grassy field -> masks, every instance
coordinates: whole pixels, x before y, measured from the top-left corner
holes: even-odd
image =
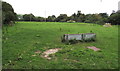
[[[7,27],[8,29],[7,33],[4,26],[3,31],[4,31],[3,38],[3,43],[2,47],[3,54],[2,52],[3,58],[2,57],[3,62],[3,69],[114,69],[118,68],[118,26],[106,27],[101,26],[103,25],[99,25],[84,23],[67,23],[49,22],[18,22],[13,26]],[[61,36],[64,34],[73,34],[84,33],[88,33],[91,31],[97,35],[96,40],[95,42],[81,42],[76,44],[68,45],[61,43]],[[51,48],[63,48],[60,51],[52,55],[50,55],[52,59],[50,60],[43,58],[39,55],[43,54],[41,53]],[[100,51],[94,51],[90,49],[84,48],[88,46],[94,46],[101,49]],[[41,51],[42,52],[38,54],[35,55],[37,56],[33,56],[37,50]]]

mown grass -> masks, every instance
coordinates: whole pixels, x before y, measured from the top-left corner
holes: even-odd
[[[118,26],[107,27],[103,27],[102,25],[91,24],[85,23],[67,23],[49,22],[16,22],[16,24],[15,25],[11,27],[7,27],[8,29],[7,33],[4,26],[3,31],[4,31],[3,38],[3,44],[2,48],[3,54],[2,52],[3,59],[2,57],[3,63],[3,69],[114,69],[118,68]],[[64,34],[73,34],[84,33],[88,33],[91,31],[97,35],[96,40],[95,42],[81,42],[76,44],[68,45],[61,43],[61,36]],[[31,56],[36,53],[34,52],[38,50],[39,50],[42,52],[52,48],[61,48],[63,49],[53,55],[49,55],[53,58],[51,60],[47,60],[47,59],[40,57],[41,53],[39,54],[35,54],[38,56]],[[94,46],[101,49],[102,50],[98,51],[97,52],[90,49],[84,48],[88,46]]]

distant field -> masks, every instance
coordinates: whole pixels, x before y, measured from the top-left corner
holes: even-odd
[[[4,33],[3,36],[3,45],[2,43],[3,50],[2,48],[3,54],[2,52],[3,59],[2,57],[3,63],[3,69],[114,69],[118,68],[118,26],[106,27],[101,26],[103,25],[99,25],[84,23],[67,23],[49,22],[15,22],[17,23],[13,26],[9,26],[6,33],[6,27],[3,28]],[[96,40],[95,42],[81,42],[76,44],[68,45],[61,43],[61,36],[64,34],[71,34],[86,33],[90,33],[90,31],[91,31],[97,35]],[[60,51],[52,55],[51,56],[52,59],[50,60],[45,59],[40,56],[42,53],[43,52],[52,48],[63,48]],[[90,49],[84,48],[88,46],[94,46],[101,49],[100,51],[94,51]],[[35,55],[37,56],[31,56],[36,54],[34,52],[38,50],[42,52],[38,54]]]

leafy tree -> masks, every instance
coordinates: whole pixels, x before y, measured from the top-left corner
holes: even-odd
[[[52,22],[55,22],[56,18],[56,16],[54,15],[52,15]]]
[[[43,22],[45,21],[45,18],[41,17],[36,17],[36,21]]]
[[[15,15],[17,15],[14,11],[14,10],[10,4],[6,2],[2,2],[2,12],[3,10],[2,15],[3,20],[2,18],[3,21],[3,24],[10,24],[11,21],[13,21],[17,20],[17,16]]]
[[[109,17],[107,13],[99,13],[99,14],[102,18],[103,22],[106,23],[108,22],[108,17]]]
[[[106,13],[100,13],[98,14],[104,18],[108,18],[108,14]]]
[[[27,14],[23,15],[24,22],[25,21],[35,21],[36,19],[34,15],[32,14]]]
[[[72,20],[76,21],[77,17],[76,13],[75,13],[70,16],[70,20]]]
[[[60,14],[56,19],[57,22],[66,22],[68,18],[66,14]]]
[[[13,8],[12,7],[9,3],[5,2],[2,2],[2,11],[7,12],[7,11],[11,11],[14,12]]]
[[[85,20],[85,15],[83,14],[81,14],[79,18],[80,18],[80,22],[84,22]]]
[[[12,11],[9,11],[5,13],[5,20],[3,20],[7,23],[9,23],[9,22],[14,20],[15,19],[14,14]]]
[[[55,22],[56,17],[54,16],[56,15],[51,15],[53,16],[48,16],[47,21],[50,22]]]
[[[24,15],[23,16],[24,21],[30,21],[30,15],[26,14]]]
[[[120,12],[115,12],[117,13],[112,14],[114,13],[111,14],[108,20],[112,25],[120,25]]]
[[[81,13],[82,15],[81,11],[78,11],[77,13],[77,17],[80,17]]]
[[[86,16],[85,23],[93,23],[93,15],[91,14],[87,14]]]
[[[76,15],[76,13],[72,14],[72,16],[70,16],[71,20],[73,20],[77,22],[84,22],[85,20],[85,15],[80,12],[82,11],[78,11]]]
[[[104,24],[103,20],[101,15],[97,14],[87,14],[86,17],[85,22],[88,23],[93,23],[100,24]]]

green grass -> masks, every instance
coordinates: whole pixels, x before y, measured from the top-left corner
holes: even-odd
[[[5,32],[3,36],[3,43],[2,47],[3,54],[2,52],[3,58],[2,57],[3,62],[3,69],[47,69],[114,69],[118,68],[118,26],[106,27],[101,26],[103,25],[99,25],[84,23],[68,23],[48,22],[19,22],[14,25],[15,26],[9,27],[7,27],[8,29],[7,33],[5,30],[6,27],[3,28],[4,33]],[[76,44],[68,45],[61,43],[61,36],[64,34],[73,34],[84,33],[88,33],[91,31],[97,34],[96,41],[94,42],[81,42]],[[63,49],[53,55],[51,55],[52,59],[50,60],[45,59],[41,57],[40,58],[41,53],[34,57],[32,56],[36,50],[39,50],[43,52],[46,50],[50,49],[52,48],[61,48]],[[88,49],[83,47],[87,47],[88,46],[96,46],[96,47],[101,49],[102,50],[98,51],[97,52],[90,49]],[[17,58],[21,57],[21,59],[19,59]],[[61,31],[60,29],[61,27]]]

